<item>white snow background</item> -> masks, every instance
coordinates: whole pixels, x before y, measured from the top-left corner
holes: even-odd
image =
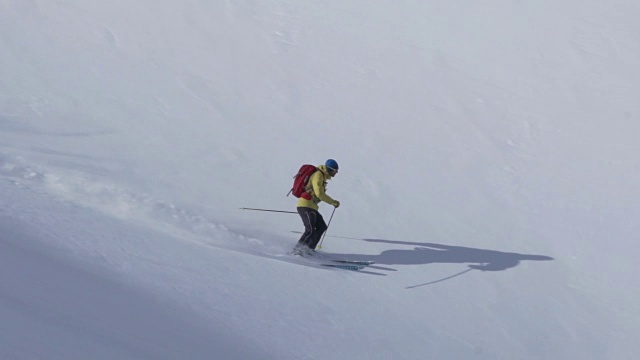
[[[640,216],[640,2],[634,0],[444,1],[137,0],[0,0],[0,359],[637,359],[640,354],[639,220]],[[294,211],[296,199],[286,196],[299,165],[320,163],[334,157],[342,167],[327,191],[339,202],[322,248],[334,257],[374,260],[377,264],[359,273],[303,264],[287,255],[303,227],[298,215],[238,210],[241,206]],[[327,221],[333,209],[325,204],[320,208]]]

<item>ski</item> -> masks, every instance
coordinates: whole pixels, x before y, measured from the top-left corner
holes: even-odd
[[[326,257],[322,254],[313,252],[315,253],[295,253],[291,254],[295,257],[300,256],[301,260],[303,259],[307,261],[307,262],[314,263],[319,266],[328,267],[339,269],[357,271],[362,269],[375,263],[374,261],[355,260],[345,259],[333,259],[329,257]]]
[[[344,264],[358,265],[367,266],[371,265],[375,263],[374,261],[367,261],[340,259],[328,259],[330,260],[337,263]]]
[[[349,270],[360,270],[375,263],[372,261],[364,261],[340,259],[327,259],[326,260],[332,262],[327,264],[322,264],[323,266],[327,266],[331,267],[344,269]]]
[[[327,263],[322,263],[324,264],[319,264],[322,266],[335,268],[339,269],[357,271],[362,269],[366,267],[366,265],[346,264],[341,264],[335,263],[331,264]]]

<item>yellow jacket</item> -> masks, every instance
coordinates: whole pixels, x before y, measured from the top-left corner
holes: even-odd
[[[332,178],[329,173],[325,165],[320,165],[315,173],[310,178],[305,189],[307,193],[312,196],[312,200],[307,200],[300,196],[297,207],[304,207],[311,208],[318,211],[318,204],[322,201],[335,206],[336,201],[324,192],[326,192],[327,181]]]

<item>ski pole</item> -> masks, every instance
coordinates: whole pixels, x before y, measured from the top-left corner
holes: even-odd
[[[289,211],[275,210],[267,209],[249,208],[243,207],[238,209],[245,210],[260,211],[267,212],[271,212],[286,213],[297,214],[297,212]]]
[[[322,249],[322,243],[327,232],[332,219],[336,209],[334,206],[334,208],[329,221],[327,225],[327,228],[323,234],[323,235],[320,242],[318,246],[318,249]]]

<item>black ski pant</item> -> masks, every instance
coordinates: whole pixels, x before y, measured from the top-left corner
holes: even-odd
[[[299,214],[305,227],[305,230],[298,242],[297,246],[305,246],[311,249],[315,249],[321,238],[323,233],[327,230],[327,226],[321,214],[316,210],[305,207],[297,207],[297,211]]]

